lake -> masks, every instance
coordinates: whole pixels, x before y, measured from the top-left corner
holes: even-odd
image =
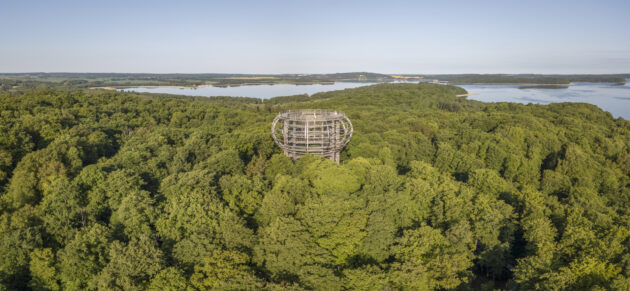
[[[209,86],[197,88],[176,88],[168,87],[146,88],[126,88],[121,90],[130,91],[156,93],[162,93],[195,96],[220,96],[243,97],[252,97],[266,99],[279,96],[286,96],[306,94],[311,95],[322,92],[347,89],[376,84],[378,83],[364,82],[360,83],[356,82],[337,82],[333,84],[315,84],[303,85],[285,84],[263,85],[249,85],[225,87],[219,87]]]
[[[622,117],[627,120],[630,120],[630,80],[626,84],[622,86],[606,83],[574,83],[567,88],[557,89],[542,89],[538,88],[520,89],[518,85],[458,85],[471,93],[478,93],[478,95],[467,96],[469,99],[487,102],[514,102],[526,104],[530,103],[545,104],[563,102],[580,102],[593,104],[611,113],[615,117]]]
[[[557,89],[539,88],[519,89],[519,85],[458,85],[471,93],[477,93],[466,98],[486,102],[514,102],[526,104],[531,103],[545,104],[561,102],[580,102],[593,104],[611,113],[615,116],[630,120],[630,80],[623,86],[604,83],[574,83],[567,88]],[[160,87],[156,88],[127,88],[122,90],[129,91],[197,96],[216,96],[255,97],[265,99],[278,96],[285,96],[303,94],[311,95],[315,93],[352,88],[376,84],[371,83],[337,82],[333,84],[322,84],[300,85],[286,84],[264,85],[251,85],[227,87],[177,88]]]

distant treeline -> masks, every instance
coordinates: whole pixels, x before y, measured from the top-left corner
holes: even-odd
[[[303,84],[332,83],[338,81],[371,82],[380,81],[393,81],[392,76],[365,72],[354,72],[352,73],[320,74],[289,74],[269,75],[247,74],[136,74],[114,73],[30,73],[0,74],[0,85],[3,91],[7,91],[11,88],[15,89],[30,88],[29,82],[35,81],[46,83],[51,83],[55,86],[63,86],[79,88],[102,87],[124,87],[147,86],[182,86],[191,87],[203,85],[224,86],[233,86],[257,84]]]
[[[605,82],[625,84],[626,82],[626,78],[630,77],[627,75],[596,75],[568,75],[562,77],[568,78],[572,82]]]
[[[286,74],[270,75],[248,74],[135,74],[113,73],[32,73],[0,74],[0,91],[20,91],[42,87],[58,89],[105,87],[125,88],[143,86],[173,86],[194,87],[204,85],[221,86],[233,86],[267,84],[322,84],[338,82],[383,82],[400,81],[401,77],[408,76],[415,82],[419,76],[424,80],[435,80],[446,81],[453,84],[567,84],[573,82],[603,82],[623,84],[630,75],[548,75],[522,74],[517,75],[497,74],[466,74],[444,75],[391,75],[363,72],[350,72],[348,73],[320,74]]]
[[[599,82],[625,84],[627,75],[549,75],[527,74],[507,75],[509,74],[456,74],[454,75],[424,75],[425,79],[435,79],[455,84],[540,84],[568,84],[572,82]]]

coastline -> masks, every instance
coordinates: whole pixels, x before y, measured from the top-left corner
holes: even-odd
[[[456,85],[454,86],[461,85],[513,85],[534,86],[567,86],[572,85],[575,83],[572,82],[568,83],[560,83],[556,84],[542,83],[449,83],[449,85]]]
[[[88,88],[91,89],[95,89],[114,90],[130,88],[146,88],[150,89],[155,88],[165,88],[186,89],[196,89],[211,86],[210,84],[202,84],[204,85],[190,86],[186,86],[164,85],[150,85],[128,86],[110,86],[92,87]]]
[[[197,89],[211,86],[214,87],[224,88],[229,87],[252,86],[261,85],[287,85],[285,84],[294,85],[312,85],[316,84],[325,85],[333,85],[338,81],[322,81],[320,82],[281,82],[259,83],[254,82],[250,83],[226,84],[206,84],[194,86],[187,86],[165,85],[144,85],[130,86],[126,85],[122,86],[109,86],[91,87],[88,89],[95,89],[114,90],[132,88],[145,88],[149,89],[160,88],[188,89]],[[347,80],[342,82],[348,82]],[[357,83],[363,83],[362,81]]]
[[[229,84],[205,84],[193,86],[169,85],[143,85],[131,86],[127,85],[115,86],[109,86],[89,87],[89,89],[94,89],[115,90],[133,88],[145,88],[149,89],[160,88],[187,89],[197,89],[211,86],[221,88],[246,86],[269,85],[294,85],[298,86],[303,85],[312,85],[316,84],[325,85],[333,85],[338,82],[345,82],[362,83],[366,82],[387,83],[395,83],[400,80],[388,81],[367,81],[345,80],[338,80],[334,81],[322,81],[286,82],[252,82]],[[551,84],[549,83],[500,83],[492,82],[486,83],[482,82],[472,83],[455,83],[447,82],[443,85],[461,86],[462,85],[497,85],[524,86],[520,89],[535,88],[551,88],[556,87],[561,88],[565,88],[576,84],[576,82]],[[608,82],[592,82],[595,83],[610,83]],[[416,83],[418,82],[411,81],[410,83]],[[418,83],[425,83],[421,81]]]

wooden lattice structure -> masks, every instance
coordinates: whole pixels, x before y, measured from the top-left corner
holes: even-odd
[[[324,157],[339,163],[339,158],[341,149],[347,145],[351,138],[353,133],[353,127],[348,117],[342,112],[338,111],[316,110],[288,110],[280,113],[274,120],[271,127],[273,139],[279,147],[283,149],[285,155],[295,160],[306,154],[310,154]]]

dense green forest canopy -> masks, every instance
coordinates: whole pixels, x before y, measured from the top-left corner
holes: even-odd
[[[466,92],[458,87],[427,84],[383,84],[347,90],[272,99],[268,102],[234,98],[187,98],[118,92],[44,89],[0,93],[0,290],[452,290],[507,288],[522,290],[628,290],[630,286],[630,123],[588,104],[566,103],[545,105],[477,102],[454,96]],[[269,132],[270,123],[280,109],[313,108],[344,110],[354,123],[355,136],[342,153],[341,164],[309,155],[293,163],[274,145]]]

